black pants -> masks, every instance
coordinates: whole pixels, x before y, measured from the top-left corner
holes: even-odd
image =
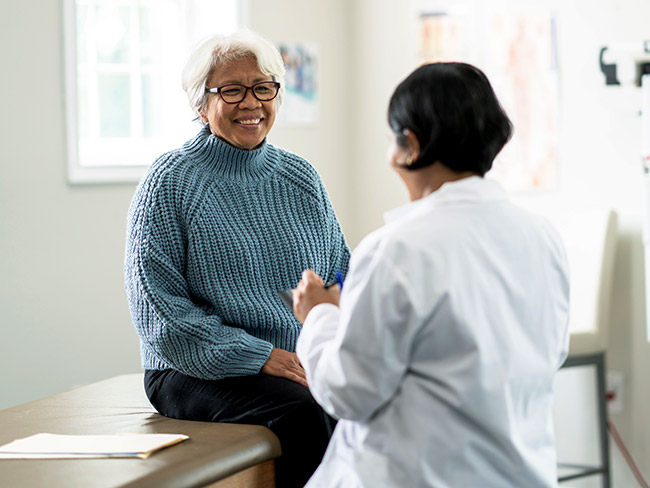
[[[282,455],[275,462],[277,488],[303,487],[318,466],[324,454],[335,423],[314,400],[307,388],[287,379],[262,374],[218,380],[202,380],[187,376],[173,370],[145,371],[145,391],[154,408],[163,415],[176,419],[266,425],[280,440]]]

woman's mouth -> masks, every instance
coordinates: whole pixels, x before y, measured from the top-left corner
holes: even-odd
[[[258,126],[264,118],[258,117],[256,118],[235,119],[235,123],[236,123],[243,126]]]

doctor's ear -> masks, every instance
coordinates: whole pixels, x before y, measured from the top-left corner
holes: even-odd
[[[402,136],[400,139],[400,144],[408,155],[406,162],[406,166],[410,165],[412,161],[417,161],[420,155],[420,144],[418,139],[414,132],[409,129],[404,129],[402,132]]]

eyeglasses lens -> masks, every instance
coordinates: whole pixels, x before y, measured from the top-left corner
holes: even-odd
[[[274,99],[277,95],[278,91],[278,87],[275,82],[263,82],[254,85],[250,88],[257,99],[261,101],[268,101]],[[247,87],[240,85],[228,85],[220,89],[220,93],[223,99],[228,103],[237,103],[241,101],[245,98]]]

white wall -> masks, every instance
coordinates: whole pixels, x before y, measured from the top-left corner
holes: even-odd
[[[62,57],[61,0],[42,0],[35,9],[30,2],[0,1],[0,175],[0,409],[109,376],[139,370],[138,341],[130,322],[122,281],[125,215],[135,184],[70,186],[66,181]],[[638,93],[632,89],[605,88],[596,62],[600,46],[610,42],[650,38],[646,20],[650,17],[650,5],[641,0],[558,2],[562,79],[561,188],[543,196],[521,195],[519,199],[530,207],[611,205],[620,213],[621,235],[617,255],[608,366],[625,374],[626,384],[623,412],[612,417],[646,476],[650,476],[650,424],[645,419],[650,396],[650,385],[644,378],[650,367],[650,347],[645,338],[644,286],[641,229],[643,197],[639,157]],[[414,0],[399,3],[392,0],[279,0],[272,2],[250,0],[251,26],[275,42],[316,41],[320,49],[321,121],[313,127],[272,129],[270,141],[305,156],[321,171],[350,244],[354,246],[366,233],[382,224],[382,212],[407,200],[400,183],[385,164],[387,101],[395,85],[416,66]],[[624,479],[624,466],[617,461],[617,479]],[[528,0],[533,7],[547,2]]]

